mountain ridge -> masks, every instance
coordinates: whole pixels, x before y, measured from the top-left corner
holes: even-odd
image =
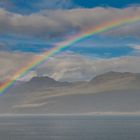
[[[121,72],[109,71],[109,72],[104,73],[96,76],[94,77],[90,80],[88,82],[96,81],[98,80],[102,80],[100,81],[104,80],[105,77],[105,80],[113,80],[115,78],[124,78],[128,77],[135,78],[140,78],[140,73],[123,72]],[[34,77],[27,82],[29,83],[35,81],[39,80],[37,81],[41,82],[41,80],[45,82],[45,80],[48,84],[48,82],[53,83],[59,83],[57,82],[62,83],[80,83],[87,82],[87,81],[77,81],[73,82],[63,81],[64,82],[57,80],[56,80],[50,77],[46,76],[41,76],[43,77],[39,76],[35,76],[37,77]]]
[[[109,72],[104,74],[97,76],[91,80],[86,82],[80,82],[70,83],[57,81],[51,78],[47,77],[34,77],[29,81],[20,85],[17,85],[14,89],[10,90],[0,98],[0,113],[28,114],[85,114],[91,112],[106,112],[140,112],[140,73],[129,73],[113,72]]]

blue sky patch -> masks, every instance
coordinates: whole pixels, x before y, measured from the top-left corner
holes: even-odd
[[[77,53],[81,55],[85,55],[89,56],[93,57],[91,56],[95,57],[106,58],[119,57],[129,55],[134,51],[134,49],[130,47],[126,46],[122,47],[118,46],[119,47],[114,47],[110,48],[109,46],[109,48],[105,47],[98,47],[82,48],[77,48],[75,47],[71,48],[71,52],[72,51],[75,53]]]
[[[10,11],[16,12],[24,14],[28,14],[32,13],[37,12],[44,9],[71,9],[79,7],[86,8],[101,7],[108,7],[123,8],[132,5],[139,5],[140,3],[140,1],[138,0],[104,0],[3,0],[1,1],[0,2],[0,7],[2,7]]]
[[[82,7],[91,8],[99,6],[107,7],[111,7],[122,8],[127,6],[140,4],[140,1],[138,0],[73,0],[76,4],[82,6]]]
[[[70,46],[63,50],[64,51],[71,51],[78,54],[83,55],[97,57],[109,58],[114,57],[118,57],[122,56],[131,55],[131,53],[135,50],[132,47],[133,44],[140,44],[140,42],[138,38],[137,39],[132,37],[123,37],[125,38],[119,37],[109,37],[97,35],[96,36],[92,36],[86,39],[80,41]],[[53,47],[56,42],[50,42],[43,40],[33,38],[29,37],[9,35],[1,35],[0,37],[0,41],[3,46],[0,46],[0,50],[9,51],[14,51],[30,53],[30,52],[37,53],[41,53]]]
[[[40,10],[49,9],[64,9],[64,13],[66,9],[76,8],[78,7],[87,8],[91,8],[99,6],[106,7],[114,7],[121,8],[132,5],[139,5],[140,1],[138,0],[107,0],[109,1],[103,0],[50,0],[1,0],[0,3],[0,7],[4,8],[7,10],[14,12],[18,12],[22,15],[23,14],[28,14],[40,11]],[[114,36],[102,35],[98,34],[100,35],[95,35],[80,41],[67,48],[66,51],[72,51],[79,54],[83,55],[87,55],[103,57],[117,57],[130,54],[135,50],[130,46],[133,44],[140,44],[139,38],[134,37],[133,35],[129,36]],[[63,41],[65,34],[64,36],[59,35],[59,30],[57,36],[53,36],[53,39],[48,40],[44,38],[39,38],[39,34],[38,36],[34,36],[34,27],[33,30],[33,34],[28,36],[28,33],[23,35],[22,37],[22,32],[19,36],[18,31],[19,29],[17,28],[14,33],[11,33],[12,29],[10,29],[8,33],[7,29],[3,35],[1,32],[0,39],[0,50],[3,51],[14,51],[27,52],[40,53],[53,47],[56,42],[61,42],[62,39]],[[35,27],[40,28],[41,25],[42,27],[42,23]],[[32,26],[31,20],[29,23],[29,27]],[[43,20],[43,25],[47,21]],[[73,33],[77,32],[76,31],[75,27]],[[68,24],[67,23],[64,19],[65,24],[63,25]],[[26,26],[27,22],[26,24],[21,26],[21,27]],[[67,31],[68,33],[66,34],[70,35],[69,31]],[[73,30],[70,27],[70,31]],[[61,37],[58,40],[58,36]],[[43,30],[41,30],[43,35]],[[53,18],[52,16],[52,20],[53,22]],[[47,29],[47,33],[49,32]],[[47,18],[50,19],[51,17]],[[54,24],[56,23],[51,22]],[[10,27],[13,27],[13,23],[12,26]]]

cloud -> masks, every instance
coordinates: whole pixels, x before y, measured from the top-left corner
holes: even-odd
[[[140,56],[140,44],[131,44],[130,47],[134,49],[132,53],[132,55],[136,56]]]
[[[12,76],[16,71],[22,67],[23,67],[31,60],[34,55],[30,54],[32,53],[25,54],[27,53],[16,53],[16,52],[14,53],[2,51],[0,51],[0,81],[4,81],[3,80],[11,78]]]
[[[0,0],[0,7],[6,9],[6,10],[18,13],[24,14],[28,14],[32,13],[37,12],[44,9],[70,9],[78,7],[76,6],[78,5],[74,4],[72,0],[46,0],[48,1],[44,0]]]
[[[30,104],[24,104],[18,105],[14,105],[13,108],[31,108],[35,107],[33,108],[40,107],[46,105],[46,102],[42,103],[34,104],[36,103]]]
[[[7,9],[12,7],[13,5],[11,1],[9,0],[0,0],[0,7],[7,8]]]
[[[6,51],[4,50],[8,51],[9,49],[8,45],[6,43],[0,42],[0,51]]]
[[[109,59],[93,58],[89,58],[84,56],[73,54],[64,54],[66,55],[62,55],[55,57],[54,57],[41,67],[37,69],[37,73],[40,75],[45,75],[45,73],[50,76],[56,79],[57,80],[67,81],[88,80],[92,78],[97,75],[110,71],[118,71],[127,72],[125,71],[132,72],[140,72],[140,67],[138,64],[140,60],[140,57],[131,56],[114,58]]]
[[[70,53],[64,53],[50,58],[50,59],[40,66],[36,67],[35,69],[30,72],[23,78],[20,80],[28,80],[32,77],[37,75],[40,76],[49,76],[57,80],[66,81],[67,81],[88,80],[97,75],[110,71],[118,71],[127,72],[125,71],[132,72],[140,72],[140,65],[138,65],[140,61],[140,57],[138,56],[130,56],[122,57],[107,59],[96,58],[91,58],[79,55],[72,53],[68,52]],[[11,78],[13,74],[14,73],[19,69],[20,69],[28,64],[27,63],[31,62],[32,59],[37,56],[37,55],[30,53],[30,54],[15,52],[14,53],[8,52],[2,52],[1,50],[0,55],[0,73],[1,81],[8,78]]]
[[[59,38],[63,36],[65,37],[66,35],[73,34],[82,30],[85,30],[96,27],[97,25],[105,23],[113,20],[128,17],[132,18],[131,17],[140,13],[140,7],[136,7],[136,8],[133,7],[121,9],[109,8],[101,8],[97,7],[99,8],[87,9],[82,9],[60,10],[45,10],[41,12],[35,13],[29,15],[25,15],[9,12],[3,9],[0,9],[0,33],[3,34],[18,34],[22,35],[29,36],[44,38],[54,38],[58,37]],[[111,31],[106,33],[105,35],[122,35],[129,36],[134,35],[139,37],[140,35],[140,22],[138,22],[138,23],[125,26]]]
[[[47,41],[47,39],[54,39],[64,37],[70,34],[74,34],[82,30],[86,30],[95,27],[101,23],[105,23],[109,21],[121,18],[130,17],[140,14],[140,7],[131,7],[122,9],[108,8],[103,8],[97,7],[99,8],[88,9],[80,8],[68,10],[61,9],[53,10],[44,10],[40,12],[28,15],[24,15],[16,13],[9,12],[3,9],[0,9],[0,34],[12,34],[17,36],[19,35],[29,37],[27,36],[33,37],[46,39],[44,40]],[[138,65],[140,61],[140,56],[133,56],[119,57],[107,59],[96,58],[92,59],[87,57],[75,54],[69,54],[62,54],[58,56],[53,57],[43,65],[40,67],[38,67],[33,71],[26,76],[25,79],[28,79],[37,74],[40,75],[47,75],[56,79],[57,80],[69,81],[82,80],[87,80],[99,74],[112,70],[119,71],[140,72],[140,66]],[[3,80],[11,77],[15,71],[26,65],[27,63],[31,61],[32,57],[36,56],[38,54],[13,52],[8,51],[10,47],[5,43],[0,43],[0,74],[1,80]],[[131,36],[140,37],[140,24],[138,21],[137,23],[129,25],[109,31],[101,34],[104,36]],[[138,45],[133,45],[132,49],[135,49],[138,53]]]
[[[67,9],[76,8],[77,7],[73,2],[72,0],[54,0],[48,1],[44,0],[40,0],[32,4],[33,8],[42,9]]]
[[[136,50],[140,50],[140,45],[133,45],[132,47]]]

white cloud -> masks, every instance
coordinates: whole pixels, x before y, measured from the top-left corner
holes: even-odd
[[[132,53],[133,56],[140,56],[140,45],[138,44],[130,44],[129,46],[134,49]]]
[[[140,45],[133,45],[132,47],[136,50],[140,50]]]

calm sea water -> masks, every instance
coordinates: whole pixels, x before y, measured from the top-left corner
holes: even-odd
[[[126,116],[121,117],[117,116],[118,117],[112,116],[113,117],[107,116],[76,116],[74,117],[63,116],[56,117],[52,116],[25,116],[23,117],[20,116],[16,117],[0,117],[0,140],[140,140],[140,117],[124,117]]]

